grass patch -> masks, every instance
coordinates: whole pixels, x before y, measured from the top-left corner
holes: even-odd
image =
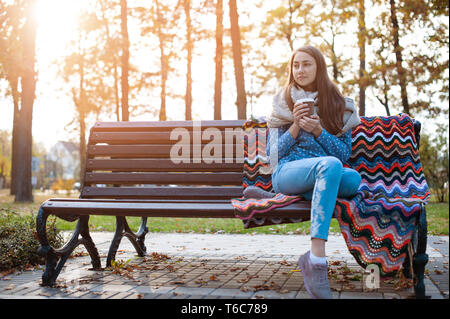
[[[427,217],[428,233],[432,235],[449,235],[449,203],[448,202],[444,203],[429,203],[426,207]]]

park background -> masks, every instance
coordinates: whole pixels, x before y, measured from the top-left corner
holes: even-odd
[[[77,187],[81,183],[88,129],[97,121],[245,119],[251,116],[267,116],[272,106],[272,96],[286,81],[288,58],[294,49],[308,43],[321,49],[328,63],[330,76],[346,96],[354,99],[361,116],[381,116],[407,113],[422,122],[420,154],[426,178],[432,192],[429,218],[438,228],[429,228],[437,234],[448,234],[448,171],[449,49],[448,2],[440,0],[292,0],[275,1],[169,0],[164,1],[98,0],[0,0],[0,189],[2,209],[16,212],[35,213],[43,200],[52,196],[78,196]],[[149,231],[200,231],[229,230],[226,225],[199,224],[196,220],[184,226],[179,221],[173,221],[173,227],[157,226]],[[283,232],[307,231],[289,226]],[[103,223],[97,230],[111,230]],[[278,233],[280,229],[269,228],[268,232]],[[236,222],[237,231],[242,231],[242,226]],[[92,226],[96,227],[96,219],[91,219]]]

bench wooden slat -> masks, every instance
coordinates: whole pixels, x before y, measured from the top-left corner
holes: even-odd
[[[189,172],[177,173],[158,172],[154,173],[95,173],[91,172],[86,174],[85,179],[85,184],[148,184],[174,184],[211,185],[242,185],[243,174],[238,172],[212,173]]]
[[[241,197],[243,190],[242,186],[232,186],[188,187],[184,187],[180,186],[176,187],[165,186],[151,187],[89,187],[85,186],[82,190],[81,195],[82,198],[152,198],[199,198],[230,198]]]
[[[180,203],[198,203],[200,199],[189,199],[185,198],[169,199],[151,198],[149,199],[126,199],[128,198],[123,199],[119,199],[115,200],[116,199],[100,198],[88,198],[90,199],[82,198],[75,199],[71,198],[52,198],[47,201],[52,202],[71,202],[75,201],[96,202],[100,203],[103,202],[138,203],[165,203],[169,202]],[[230,203],[230,199],[220,199],[201,199],[201,203]]]
[[[193,121],[162,121],[156,122],[134,121],[132,122],[97,122],[92,128],[93,131],[108,131],[112,130],[124,132],[127,131],[145,131],[160,130],[160,131],[183,127],[189,130],[193,128]],[[198,121],[202,129],[209,128],[217,128],[223,130],[226,128],[230,128],[241,127],[245,121],[241,120],[227,120],[215,121],[207,120],[205,121]]]
[[[225,172],[242,172],[243,164],[239,158],[221,159],[222,163],[204,163],[203,161],[200,163],[194,163],[192,159],[189,163],[173,163],[171,159],[167,158],[160,159],[88,159],[86,165],[86,171],[100,170],[105,171],[111,170],[114,171],[130,171],[139,172],[162,171],[170,171],[187,172],[191,171],[218,172],[216,171]]]
[[[170,142],[170,132],[111,132],[92,132],[89,138],[89,144],[103,143],[114,144],[157,144],[155,143],[164,144]],[[176,140],[174,143],[178,142]]]
[[[112,144],[163,144],[183,142],[188,142],[192,143],[197,141],[202,141],[206,144],[211,141],[217,140],[223,143],[232,142],[236,139],[242,139],[244,135],[241,133],[236,132],[235,134],[220,134],[220,137],[214,138],[202,134],[197,138],[193,136],[192,132],[183,139],[178,134],[172,135],[173,139],[170,139],[171,135],[170,131],[163,132],[153,131],[148,132],[144,131],[120,132],[119,131],[111,132],[107,131],[103,132],[92,132],[89,139],[89,144],[103,143]]]
[[[41,207],[46,211],[54,215],[75,214],[81,215],[88,214],[127,216],[154,217],[178,217],[201,218],[235,218],[233,207],[230,202],[225,202],[209,203],[201,201],[186,203],[169,202],[169,203],[122,200],[99,201],[83,200],[79,200],[54,201],[52,200],[46,201]],[[309,219],[310,215],[310,201],[301,201],[285,207],[278,208],[264,214],[267,217],[289,217]]]
[[[182,146],[183,150],[189,150],[189,157],[194,157],[194,150],[200,150],[201,153],[204,149],[205,145],[210,145],[212,148],[216,143],[211,142],[207,144],[178,145],[162,144],[157,145],[153,144],[141,145],[88,145],[88,158],[101,157],[128,158],[138,158],[142,157],[149,158],[158,158],[162,157],[169,158],[171,155],[171,151],[179,153]],[[232,144],[224,144],[219,148],[215,146],[213,152],[221,152],[221,154],[206,154],[209,156],[216,158],[222,158],[226,156],[236,158],[240,158],[243,162],[243,148],[237,148]],[[182,155],[175,154],[178,159]]]

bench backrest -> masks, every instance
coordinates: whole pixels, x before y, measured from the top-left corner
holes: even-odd
[[[230,200],[230,198],[242,196],[242,170],[243,162],[242,139],[242,125],[245,121],[174,121],[156,122],[98,122],[91,129],[87,150],[86,169],[83,188],[80,197],[87,198],[159,199],[215,199]]]
[[[224,121],[111,122],[98,122],[91,129],[87,152],[86,169],[84,182],[80,198],[106,198],[171,200],[210,199],[227,201],[231,198],[241,197],[243,189],[242,184],[248,182],[248,176],[243,176],[244,156],[255,152],[254,147],[244,150],[243,144],[245,133],[242,129],[243,121]],[[420,136],[420,122],[415,121],[405,114],[388,117],[361,117],[361,124],[352,130],[352,154],[346,166],[356,169],[362,176],[361,190],[384,194],[388,197],[417,198],[427,200],[430,194],[421,166],[418,150],[418,140]],[[250,171],[253,182],[260,180]]]

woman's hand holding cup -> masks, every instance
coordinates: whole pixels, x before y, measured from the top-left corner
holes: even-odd
[[[320,119],[317,114],[315,115],[313,110],[314,104],[314,100],[306,98],[307,99],[301,99],[296,102],[293,109],[294,122],[298,128],[300,128],[307,132],[311,133],[317,137],[321,134],[322,130],[320,123]]]
[[[320,136],[322,132],[322,127],[320,123],[320,119],[318,115],[315,114],[309,117],[305,117],[299,120],[298,126],[305,131],[314,135],[316,138]]]
[[[306,98],[307,99],[301,99],[297,101],[294,105],[293,112],[294,119],[297,124],[299,124],[299,121],[304,117],[309,117],[313,115],[313,109],[314,101],[315,100]]]

